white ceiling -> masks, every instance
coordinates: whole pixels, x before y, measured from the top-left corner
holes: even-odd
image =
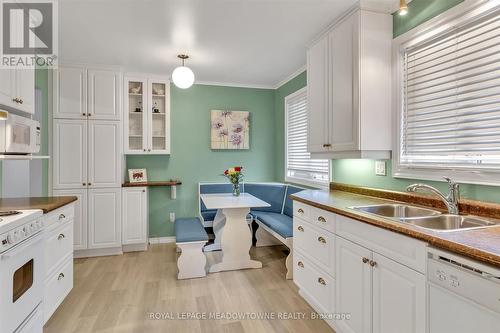
[[[180,62],[175,56],[180,53],[190,54],[187,64],[195,73],[197,82],[212,82],[251,86],[273,87],[303,66],[306,61],[306,45],[336,18],[354,4],[357,0],[59,0],[59,53],[61,62],[79,62],[122,66],[127,71],[143,72],[169,75]]]

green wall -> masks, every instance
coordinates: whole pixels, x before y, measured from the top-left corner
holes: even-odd
[[[284,98],[307,85],[307,78],[306,71],[304,71],[277,89],[275,91],[275,104],[274,108],[275,116],[275,145],[276,149],[275,160],[275,173],[277,181],[284,181],[285,173],[284,174],[285,152],[285,126],[284,128],[285,111]]]
[[[408,4],[408,13],[404,16],[400,16],[397,12],[393,14],[393,36],[396,37],[423,23],[447,10],[464,1],[465,0],[414,0]]]
[[[164,156],[128,155],[126,161],[127,168],[147,168],[148,180],[167,180],[173,178],[182,180],[183,184],[177,187],[177,200],[170,200],[170,189],[166,187],[157,187],[149,189],[149,215],[150,237],[173,236],[173,224],[169,222],[169,212],[176,212],[176,218],[198,216],[197,185],[199,181],[227,181],[220,175],[226,168],[237,165],[244,165],[245,179],[249,181],[275,181],[275,147],[274,90],[197,85],[185,90],[179,89],[172,85],[171,92],[171,155]],[[210,149],[210,109],[246,110],[250,112],[250,150],[219,151]]]

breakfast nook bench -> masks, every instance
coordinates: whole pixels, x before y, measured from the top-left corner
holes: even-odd
[[[206,272],[205,268],[206,264],[206,257],[203,251],[203,247],[208,241],[208,236],[201,222],[198,218],[180,218],[175,221],[175,229],[176,245],[182,251],[177,261],[178,271],[178,279],[185,279],[202,277],[206,276]]]

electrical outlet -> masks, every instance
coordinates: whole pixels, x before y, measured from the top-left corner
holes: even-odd
[[[175,222],[175,212],[171,212],[170,215],[170,222],[173,223]]]
[[[376,161],[375,164],[375,174],[381,176],[385,176],[387,175],[386,170],[386,161]]]

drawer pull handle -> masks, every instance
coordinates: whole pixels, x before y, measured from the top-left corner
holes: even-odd
[[[298,209],[298,213],[303,214],[304,212],[304,210],[300,208]]]
[[[61,240],[65,238],[65,235],[61,233],[60,235],[59,233],[58,240]]]
[[[302,226],[298,226],[298,228],[297,229],[302,232],[304,232],[304,230]]]
[[[302,261],[299,261],[298,264],[299,267],[304,268],[304,265]]]
[[[362,260],[362,262],[366,264],[367,263],[369,262],[369,259],[365,257],[363,257]]]
[[[23,100],[21,99],[19,99],[19,103],[22,104],[23,104]]]
[[[65,218],[66,216],[64,214],[60,214],[58,218],[60,220]]]
[[[319,216],[317,220],[320,222],[325,223],[326,223],[326,219],[322,216]]]
[[[326,148],[331,147],[331,144],[323,144],[323,147]]]
[[[371,259],[369,263],[371,267],[375,267],[377,264],[378,263],[372,260]]]
[[[320,278],[322,277],[318,278],[318,283],[323,284],[321,285],[326,285],[326,281],[322,278]]]
[[[66,276],[62,273],[60,273],[58,277],[58,280],[60,280],[64,278]]]
[[[321,243],[326,244],[326,241],[324,237],[320,236],[319,238],[318,236],[318,241]]]

